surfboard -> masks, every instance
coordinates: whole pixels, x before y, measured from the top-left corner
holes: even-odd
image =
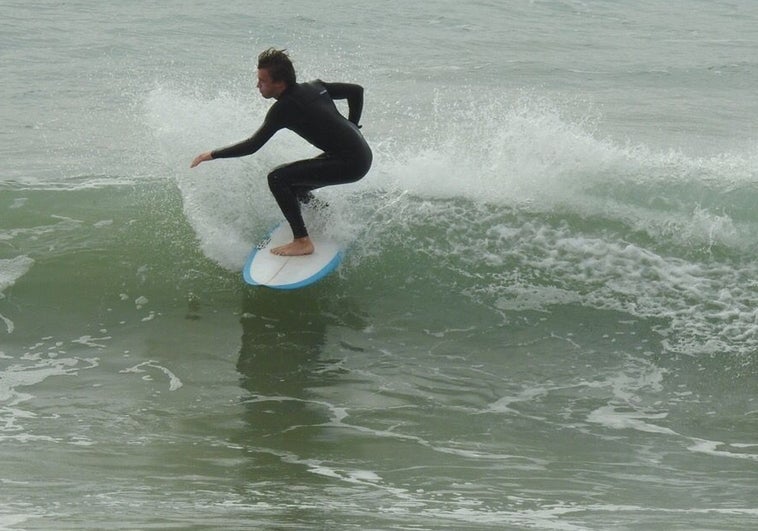
[[[292,233],[288,223],[282,222],[273,229],[264,240],[255,246],[250,253],[243,270],[244,280],[251,285],[284,290],[298,289],[312,284],[322,279],[335,270],[340,263],[344,254],[342,246],[337,242],[318,232],[309,234],[315,248],[314,254],[303,256],[278,256],[270,252],[272,248],[292,241]]]

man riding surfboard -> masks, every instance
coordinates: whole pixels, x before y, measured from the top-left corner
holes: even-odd
[[[262,125],[251,137],[228,147],[202,153],[191,162],[191,169],[203,162],[220,158],[240,157],[256,153],[279,129],[290,129],[323,152],[318,157],[292,162],[275,168],[268,176],[269,187],[292,230],[294,241],[270,250],[274,254],[290,256],[311,254],[315,250],[302,217],[300,203],[306,203],[312,199],[311,190],[325,186],[355,182],[365,176],[372,164],[372,153],[359,128],[363,105],[363,88],[359,85],[347,83],[328,83],[318,80],[297,84],[294,66],[285,51],[271,48],[258,55],[258,89],[264,98],[277,100],[267,113]],[[348,118],[344,117],[335,106],[334,100],[348,99]]]

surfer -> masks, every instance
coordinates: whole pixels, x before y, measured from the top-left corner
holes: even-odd
[[[268,176],[269,187],[292,230],[294,239],[290,243],[272,249],[271,253],[288,256],[313,254],[314,248],[303,220],[300,203],[307,204],[313,197],[310,191],[325,186],[355,182],[365,176],[372,164],[372,153],[359,128],[363,104],[363,89],[360,85],[347,83],[329,83],[318,80],[297,84],[294,67],[286,51],[271,48],[259,54],[257,69],[258,80],[257,87],[264,98],[277,100],[267,113],[262,125],[251,137],[228,147],[202,153],[191,162],[191,169],[203,162],[220,158],[240,157],[256,153],[279,129],[290,129],[323,152],[319,156],[282,165],[274,169]],[[334,100],[348,99],[348,118],[344,117],[335,106]]]

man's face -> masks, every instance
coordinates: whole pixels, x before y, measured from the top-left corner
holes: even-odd
[[[280,81],[276,82],[272,80],[267,69],[258,69],[258,82],[257,87],[264,98],[268,99],[273,97],[277,99],[286,87],[285,81]]]

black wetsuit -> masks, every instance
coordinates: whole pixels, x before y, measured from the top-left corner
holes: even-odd
[[[295,238],[308,236],[300,210],[300,201],[307,201],[311,190],[324,186],[354,182],[363,177],[370,169],[373,154],[358,128],[363,106],[363,88],[359,85],[343,83],[327,83],[317,80],[312,82],[297,84],[287,88],[268,112],[263,123],[253,136],[237,144],[211,152],[213,159],[239,157],[255,153],[281,128],[290,129],[322,151],[318,157],[294,162],[277,167],[268,176],[269,186],[278,204],[291,227]],[[339,112],[334,103],[333,99],[348,99],[349,114],[347,119]]]

